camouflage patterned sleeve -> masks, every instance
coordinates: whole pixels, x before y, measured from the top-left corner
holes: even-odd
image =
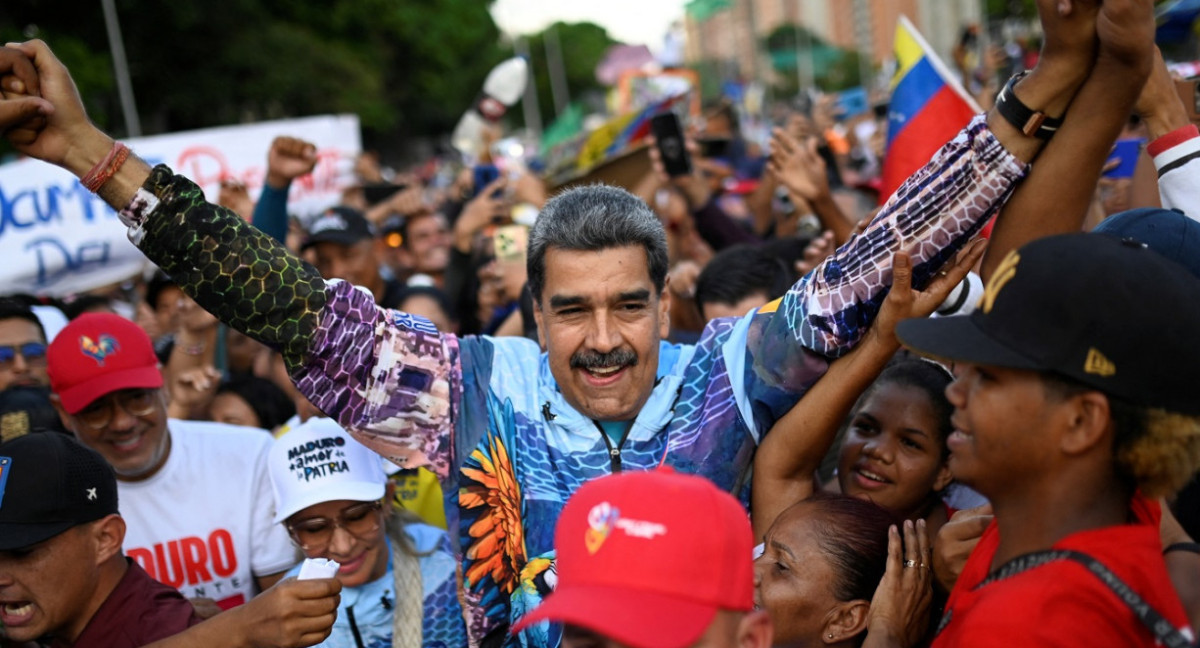
[[[282,352],[291,369],[303,362],[309,339],[318,326],[319,314],[326,302],[325,283],[315,269],[290,253],[274,239],[251,226],[229,210],[207,202],[201,189],[186,178],[173,174],[167,166],[156,166],[131,204],[120,215],[129,228],[132,241],[204,308],[228,325]]]
[[[452,410],[459,395],[457,338],[441,334],[424,318],[378,308],[369,294],[341,281],[325,281],[315,269],[230,211],[207,202],[199,186],[159,165],[120,215],[133,242],[180,285],[182,289],[223,322],[283,352],[294,383],[311,402],[342,425],[360,442],[403,467],[428,466],[445,479],[451,462]]]

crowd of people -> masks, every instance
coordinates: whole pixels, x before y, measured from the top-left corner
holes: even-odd
[[[484,179],[467,167],[443,184],[434,164],[396,175],[365,154],[341,203],[307,219],[288,214],[289,185],[315,168],[317,149],[297,132],[274,139],[257,201],[231,181],[216,202],[165,165],[151,166],[90,123],[68,71],[41,40],[0,47],[0,131],[20,153],[65,168],[112,207],[157,274],[65,301],[14,295],[0,301],[0,646],[598,647],[779,646],[1194,646],[1200,615],[1200,398],[1200,301],[1200,136],[1155,45],[1152,0],[1037,0],[1044,42],[1030,69],[1008,80],[974,79],[987,107],[890,197],[877,195],[883,125],[876,116],[843,123],[827,102],[780,116],[768,148],[744,141],[731,103],[712,104],[686,137],[692,169],[671,176],[650,139],[651,171],[629,188],[595,184],[555,189],[529,170]],[[1118,183],[1104,177],[1115,140],[1137,132],[1148,141],[1133,176]]]

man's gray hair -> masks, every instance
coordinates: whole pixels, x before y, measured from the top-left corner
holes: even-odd
[[[527,260],[528,284],[536,305],[540,305],[545,281],[545,255],[548,248],[583,251],[595,251],[641,244],[646,252],[649,275],[658,293],[664,288],[669,263],[665,230],[656,215],[645,202],[621,188],[597,184],[570,189],[548,201],[540,213],[530,233]]]

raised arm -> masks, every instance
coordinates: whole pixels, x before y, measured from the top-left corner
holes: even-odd
[[[268,153],[268,168],[260,196],[253,213],[252,224],[257,228],[281,243],[285,243],[288,229],[287,199],[291,183],[295,178],[311,173],[317,161],[316,149],[314,145],[306,141],[292,137],[280,136],[273,140]]]
[[[887,294],[891,281],[891,256],[900,249],[911,250],[913,267],[912,286],[922,290],[937,270],[967,244],[998,211],[1028,170],[1028,163],[1041,149],[1042,141],[1011,126],[995,110],[977,117],[895,192],[862,234],[852,238],[817,268],[800,280],[779,303],[762,308],[744,339],[731,339],[728,344],[745,344],[752,360],[745,380],[759,383],[743,385],[748,397],[740,401],[744,418],[772,420],[762,410],[772,408],[770,394],[777,389],[803,392],[820,374],[794,368],[812,364],[811,354],[833,359],[845,354],[862,338]],[[1067,104],[1086,75],[1088,66],[1079,64],[1075,59],[1091,60],[1092,41],[1079,39],[1074,30],[1094,30],[1094,21],[1084,9],[1096,2],[1039,0],[1048,44],[1036,70],[1027,79],[1040,97],[1022,96],[1026,103],[1047,111]],[[1065,17],[1058,14],[1059,8],[1071,8]]]
[[[1188,112],[1177,91],[1175,83],[1156,47],[1152,71],[1137,102],[1136,110],[1145,119],[1151,139],[1147,151],[1152,155],[1158,178],[1158,189],[1163,207],[1181,210],[1191,218],[1200,220],[1200,184],[1197,180],[1200,167],[1200,132],[1190,120]]]
[[[1052,235],[1080,231],[1103,166],[1115,140],[1133,108],[1151,68],[1154,24],[1152,0],[1104,0],[1095,19],[1095,33],[1099,43],[1099,52],[1094,67],[1068,109],[1061,126],[1045,150],[1041,152],[1030,175],[1006,206],[995,226],[981,272],[985,281],[1009,252],[1033,240]],[[1026,82],[1034,78],[1032,74],[1015,87],[1014,93],[1032,107],[1024,92]],[[1087,17],[1087,5],[1077,1],[1074,8]],[[1083,28],[1077,23],[1071,23],[1069,28],[1072,33]]]
[[[814,489],[813,474],[835,440],[838,430],[860,395],[870,386],[900,346],[895,334],[895,326],[902,319],[927,316],[941,304],[949,293],[965,276],[983,254],[985,242],[977,241],[969,246],[921,292],[911,288],[912,265],[907,253],[897,253],[893,259],[894,284],[867,336],[851,352],[832,363],[828,370],[772,428],[762,441],[755,455],[753,478],[751,484],[751,519],[756,538],[761,539],[779,514],[793,504],[808,497]]]
[[[63,167],[82,178],[99,168],[101,182],[91,184],[108,204],[119,210],[121,219],[130,229],[130,239],[202,306],[225,323],[281,351],[291,375],[302,393],[369,447],[404,467],[429,466],[442,477],[449,475],[452,400],[458,392],[453,384],[458,349],[456,338],[441,335],[426,319],[377,308],[372,297],[344,282],[327,282],[310,266],[288,252],[279,242],[244,222],[234,213],[206,202],[198,186],[161,165],[153,169],[132,154],[124,164],[112,163],[113,141],[89,122],[66,68],[41,41],[17,46],[36,66],[43,95],[54,108],[32,142],[12,142],[24,153]]]

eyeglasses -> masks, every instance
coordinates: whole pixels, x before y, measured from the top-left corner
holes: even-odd
[[[335,528],[341,528],[354,537],[365,540],[381,527],[381,516],[377,514],[381,509],[381,502],[375,501],[353,505],[344,509],[336,520],[323,517],[308,518],[294,523],[289,523],[285,526],[294,542],[306,551],[321,550],[328,546],[332,538]]]
[[[8,345],[0,346],[0,367],[7,367],[13,363],[19,354],[27,363],[44,362],[46,357],[47,345],[39,342],[29,342],[18,345]]]
[[[147,416],[153,413],[158,403],[158,389],[130,389],[115,392],[93,403],[73,416],[92,429],[101,429],[105,427],[112,421],[114,404],[120,407],[133,416],[138,417]]]

